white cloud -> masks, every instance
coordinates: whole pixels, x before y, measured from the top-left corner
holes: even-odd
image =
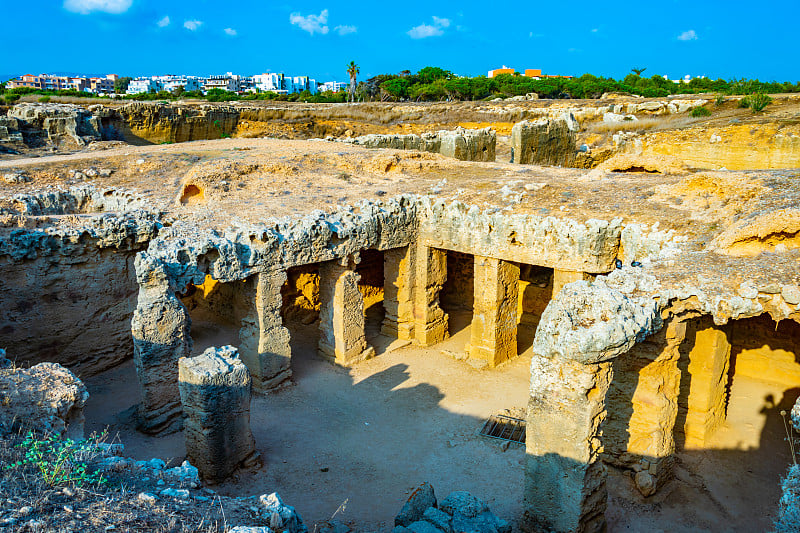
[[[298,26],[305,31],[312,35],[315,33],[326,34],[330,31],[327,25],[328,15],[328,9],[323,9],[319,15],[313,15],[303,16],[299,13],[292,13],[290,16],[290,23]]]
[[[98,11],[115,14],[123,13],[129,9],[132,4],[132,0],[65,0],[63,6],[67,10],[82,14],[88,14],[94,11]]]
[[[599,29],[597,28],[595,28],[591,30],[591,33],[598,33]]]
[[[357,32],[357,27],[349,25],[339,25],[333,29],[341,36]]]
[[[198,20],[186,20],[183,25],[184,27],[185,28],[191,31],[195,31],[197,30],[202,26],[203,22]]]
[[[679,40],[684,41],[697,40],[698,38],[697,34],[696,34],[695,30],[689,30],[680,34],[677,38]]]
[[[169,16],[165,16],[157,22],[157,26],[162,28],[166,27],[170,25],[171,21]]]
[[[237,36],[238,34],[237,30],[236,30],[232,28],[226,28],[222,31],[229,36]]]
[[[413,39],[421,39],[429,37],[440,36],[444,34],[444,29],[449,27],[451,23],[450,19],[432,16],[433,25],[425,24],[424,23],[414,27],[406,33]]]

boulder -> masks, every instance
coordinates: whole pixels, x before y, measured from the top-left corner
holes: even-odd
[[[8,367],[0,370],[0,436],[8,434],[19,429],[30,430],[38,433],[52,434],[77,440],[84,439],[84,418],[83,409],[89,394],[83,383],[69,370],[56,363],[40,363],[28,369]]]
[[[439,506],[440,509],[448,514],[455,516],[457,514],[467,518],[473,518],[489,510],[488,505],[478,498],[465,491],[455,491],[442,500]]]
[[[261,513],[262,518],[269,522],[271,528],[286,533],[307,533],[308,531],[301,518],[294,508],[284,504],[278,493],[273,493],[268,495],[261,495],[259,501],[262,506]]]
[[[395,526],[406,526],[423,518],[425,512],[428,508],[437,506],[437,502],[433,487],[430,483],[424,482],[416,489],[411,494],[403,506],[400,512],[395,518]]]
[[[410,524],[409,524],[407,528],[414,533],[443,533],[442,530],[436,527],[429,522],[425,521],[416,521]]]

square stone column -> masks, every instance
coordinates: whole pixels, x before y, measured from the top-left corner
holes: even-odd
[[[258,390],[267,390],[276,386],[291,377],[291,359],[290,336],[288,329],[283,326],[281,311],[282,302],[281,289],[287,278],[286,271],[260,272],[252,284],[248,279],[248,290],[247,301],[251,302],[249,311],[242,321],[239,350],[241,358],[251,373],[254,388]]]
[[[240,359],[236,348],[231,345],[219,348],[211,347],[199,356],[179,359],[179,380],[180,396],[185,416],[184,431],[187,455],[191,463],[196,466],[204,478],[213,482],[224,481],[239,465],[251,466],[259,460],[250,426],[251,377],[247,368]]]
[[[637,471],[634,480],[636,486],[644,496],[651,496],[666,482],[672,478],[675,447],[674,431],[677,418],[681,378],[679,347],[685,336],[686,323],[672,320],[659,331],[633,347],[630,351],[614,360],[614,380],[607,398],[609,409],[613,414],[605,424],[603,434],[605,459],[613,464]]]
[[[487,361],[489,369],[517,356],[517,328],[519,288],[518,287],[520,270],[518,265],[507,261],[479,256],[474,257],[474,302],[470,344],[468,350],[469,358]]]
[[[414,278],[415,274],[414,255],[415,249],[412,245],[406,247],[384,251],[384,302],[385,316],[381,330],[383,334],[396,337],[401,340],[413,340],[414,336]]]
[[[604,513],[607,503],[606,476],[605,467],[601,459],[600,425],[606,416],[605,397],[613,374],[611,362],[584,364],[566,359],[548,358],[534,354],[531,366],[531,391],[527,417],[526,450],[527,454],[525,495],[526,520],[559,532],[599,532],[605,529]]]
[[[716,326],[709,319],[688,325],[690,329],[686,338],[695,342],[689,347],[688,360],[688,383],[683,386],[688,388],[688,407],[684,429],[686,438],[684,446],[688,449],[704,448],[707,441],[718,427],[724,422],[726,414],[726,395],[731,346],[725,331]]]
[[[140,287],[137,306],[132,317],[131,326],[134,348],[134,357],[141,397],[141,401],[138,407],[139,429],[149,433],[158,433],[167,429],[174,423],[179,423],[181,411],[178,383],[178,359],[191,354],[190,318],[187,310],[172,290],[162,267],[159,265],[139,275]]]
[[[553,298],[560,292],[564,285],[576,281],[593,279],[593,275],[583,272],[570,271],[564,270],[554,269],[553,280]]]
[[[347,366],[374,356],[374,349],[367,345],[365,334],[365,322],[363,297],[358,287],[360,276],[351,268],[336,261],[330,261],[320,265],[320,338],[318,347],[320,355],[340,365]]]
[[[420,244],[416,251],[416,278],[414,300],[414,334],[418,343],[423,346],[427,346],[441,342],[449,336],[448,325],[448,315],[440,308],[439,296],[447,277],[447,252]]]

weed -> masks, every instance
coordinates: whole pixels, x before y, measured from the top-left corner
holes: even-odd
[[[28,432],[24,439],[18,446],[24,450],[24,456],[18,461],[7,465],[6,469],[18,468],[26,465],[33,466],[45,484],[51,487],[67,485],[73,485],[79,487],[86,485],[100,485],[107,482],[100,472],[90,472],[85,459],[101,438],[94,437],[90,440],[74,441],[70,439],[62,439],[57,436],[53,435],[40,439],[32,432]]]
[[[704,107],[696,107],[690,112],[690,116],[697,118],[711,116],[711,112],[708,108]]]
[[[38,98],[38,102],[43,103],[49,103],[51,100],[50,96],[42,96]]]
[[[768,104],[772,102],[772,98],[766,94],[762,93],[754,93],[748,97],[749,101],[749,106],[753,113],[757,113],[763,111]]]
[[[725,95],[721,93],[719,93],[715,98],[715,107],[719,107],[723,105],[725,101]]]

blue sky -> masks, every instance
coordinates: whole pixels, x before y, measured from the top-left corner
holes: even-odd
[[[361,66],[361,78],[433,65],[464,75],[478,75],[504,64],[519,70],[541,68],[544,73],[579,75],[586,72],[622,78],[633,67],[648,67],[644,75],[667,74],[674,79],[685,74],[727,78],[744,77],[784,81],[800,81],[800,60],[797,55],[797,0],[778,0],[757,11],[751,1],[684,1],[648,2],[622,0],[609,4],[579,1],[570,3],[554,2],[498,3],[466,0],[371,2],[366,6],[357,2],[236,0],[228,2],[216,0],[20,0],[3,7],[7,33],[0,75],[57,72],[130,75],[165,74],[197,74],[283,72],[294,75],[309,75],[321,81],[346,79],[345,66],[352,59]],[[11,21],[29,21],[17,31],[9,31]]]

